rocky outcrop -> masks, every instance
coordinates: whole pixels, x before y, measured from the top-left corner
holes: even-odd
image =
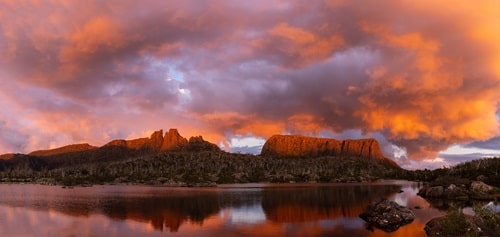
[[[159,131],[155,131],[151,134],[149,138],[141,138],[130,140],[124,140],[122,139],[118,140],[114,140],[105,145],[106,146],[120,146],[136,150],[144,150],[159,151],[163,144],[164,139],[163,136],[163,130],[157,130]]]
[[[205,151],[220,151],[220,148],[216,145],[212,143],[205,141],[202,136],[192,136],[187,143],[183,145],[181,149],[184,151],[194,152]]]
[[[179,133],[177,129],[171,129],[167,132],[163,138],[163,143],[161,147],[162,152],[163,151],[172,151],[181,150],[183,146],[187,144],[188,142],[186,138],[182,137]]]
[[[500,189],[492,186],[488,185],[481,181],[474,181],[471,183],[470,190],[470,194],[473,199],[489,199],[496,198],[500,197]]]
[[[159,130],[152,133],[149,139],[150,141],[150,145],[152,149],[157,150],[161,149],[162,146],[164,141],[163,132],[163,130]]]
[[[163,134],[163,130],[154,131],[149,137],[141,138],[130,140],[119,139],[111,141],[100,147],[93,146],[86,143],[80,144],[69,145],[53,149],[33,151],[26,156],[38,157],[45,159],[51,159],[52,164],[56,160],[60,163],[66,162],[65,159],[76,158],[74,159],[101,160],[115,159],[158,153],[156,152],[177,151],[195,152],[206,151],[221,151],[217,145],[204,140],[201,136],[196,136],[192,137],[188,140],[180,135],[177,129],[169,129],[168,133]],[[23,154],[5,154],[0,156],[0,160],[9,160]]]
[[[383,230],[387,232],[392,232],[396,230],[401,226],[411,223],[415,217],[414,213],[409,209],[394,202],[386,199],[382,199],[382,200],[370,206],[362,214],[358,215],[364,220],[375,227]]]
[[[69,145],[53,149],[43,150],[34,151],[28,154],[28,155],[37,156],[49,156],[58,155],[66,153],[78,152],[92,150],[97,148],[97,147],[89,145],[88,143],[85,143],[81,144],[77,144]]]
[[[457,186],[454,184],[450,184],[447,188],[443,190],[443,195],[449,199],[460,200],[465,201],[463,200],[468,200],[468,194],[467,190],[463,187]]]
[[[216,145],[207,141],[203,140],[202,136],[196,136],[192,137],[188,140],[180,135],[177,129],[169,129],[169,131],[163,135],[163,130],[153,132],[149,138],[140,138],[132,140],[114,140],[106,144],[104,147],[111,146],[120,147],[124,147],[128,149],[137,150],[142,150],[154,152],[167,151],[220,151],[220,148]]]
[[[136,150],[148,148],[150,147],[149,141],[150,142],[148,138],[137,138],[139,139],[127,140],[115,140],[107,144],[107,145],[122,146],[130,149],[134,149]]]
[[[287,157],[308,157],[331,156],[354,156],[378,159],[386,159],[383,155],[380,149],[379,143],[374,139],[347,140],[341,141],[333,139],[308,137],[296,135],[274,135],[266,141],[260,154],[264,156]]]

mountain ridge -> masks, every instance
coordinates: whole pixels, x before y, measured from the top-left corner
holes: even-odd
[[[177,129],[172,128],[163,135],[163,130],[154,131],[149,137],[139,138],[129,140],[121,139],[114,139],[99,147],[91,145],[87,143],[71,144],[62,146],[57,148],[36,150],[26,154],[20,153],[9,153],[1,154],[0,159],[7,160],[20,155],[40,157],[46,157],[55,156],[78,152],[86,152],[99,149],[105,149],[113,147],[119,147],[134,150],[145,150],[153,152],[174,151],[188,151],[194,147],[192,146],[202,146],[209,150],[216,151],[221,149],[216,145],[204,140],[202,136],[193,136],[188,140],[180,135]],[[197,149],[198,152],[201,149]]]
[[[129,140],[121,139],[112,140],[100,147],[91,145],[87,143],[73,144],[63,146],[51,149],[37,150],[26,154],[14,153],[8,153],[0,155],[1,159],[7,160],[20,155],[46,158],[56,156],[62,156],[72,153],[86,153],[94,151],[113,150],[129,150],[141,153],[139,154],[173,151],[222,151],[217,145],[204,140],[202,136],[194,136],[188,139],[181,136],[177,129],[172,128],[163,134],[163,129],[155,131],[148,137],[138,138]],[[398,164],[382,155],[378,141],[372,138],[366,139],[356,139],[338,140],[327,138],[310,137],[299,135],[273,135],[267,140],[263,146],[260,154],[263,156],[282,157],[308,157],[312,158],[322,156],[357,156],[372,159],[385,159],[394,163],[395,167]]]
[[[0,161],[4,161],[0,165],[0,170],[2,167],[22,167],[36,171],[46,169],[52,169],[93,164],[104,164],[107,162],[122,161],[127,159],[158,154],[164,152],[197,152],[202,151],[221,152],[220,148],[216,145],[204,140],[201,136],[192,137],[188,140],[180,135],[177,129],[171,129],[163,136],[163,130],[154,131],[150,137],[140,138],[130,140],[120,139],[113,140],[99,147],[93,146],[86,143],[68,145],[52,149],[40,150],[34,151],[27,154],[15,153],[9,153],[0,155]]]
[[[95,147],[84,143],[65,146],[53,149],[35,151],[28,154],[10,154],[0,155],[0,182],[33,182],[43,184],[61,184],[65,185],[111,183],[132,183],[189,186],[210,185],[221,183],[276,182],[360,182],[371,181],[381,178],[398,178],[405,174],[405,171],[385,157],[381,157],[380,149],[376,140],[366,140],[342,142],[319,138],[311,138],[313,142],[300,136],[297,141],[301,152],[308,151],[299,158],[289,157],[284,153],[266,154],[266,149],[261,156],[224,152],[217,145],[204,140],[202,136],[194,136],[187,139],[181,136],[176,129],[171,129],[164,134],[162,130],[155,131],[148,137],[127,140],[121,139],[113,140],[100,147]],[[329,145],[323,145],[313,141],[327,141]],[[286,144],[278,142],[276,148]],[[307,150],[308,146],[317,150]],[[296,146],[292,141],[289,146]],[[338,152],[331,152],[334,147]],[[270,143],[277,139],[271,138]]]

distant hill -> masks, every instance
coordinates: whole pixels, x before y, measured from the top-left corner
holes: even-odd
[[[35,156],[49,156],[58,155],[66,153],[77,152],[92,150],[96,149],[97,147],[89,145],[88,143],[84,143],[82,144],[77,144],[69,145],[58,148],[46,150],[42,150],[34,151],[28,154],[28,155]]]
[[[0,155],[0,160],[5,160],[13,158],[15,155],[14,153],[8,153]]]

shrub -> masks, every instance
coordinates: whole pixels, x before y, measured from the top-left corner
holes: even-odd
[[[476,214],[476,217],[479,217],[483,225],[484,225],[483,228],[485,228],[485,232],[488,232],[493,234],[496,233],[500,233],[500,212],[495,212],[488,207],[475,206],[473,209]]]
[[[469,228],[469,225],[466,220],[465,215],[464,213],[463,215],[462,209],[452,205],[448,210],[446,215],[440,222],[440,223],[442,227],[442,232],[443,236],[461,236],[465,234]]]

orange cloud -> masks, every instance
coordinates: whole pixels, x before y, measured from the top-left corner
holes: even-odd
[[[6,152],[48,148],[44,146],[84,141],[99,145],[109,138],[122,138],[161,128],[177,127],[183,136],[204,135],[208,141],[227,143],[233,136],[254,136],[265,138],[276,133],[297,133],[306,135],[350,133],[378,136],[408,152],[413,159],[433,158],[440,151],[453,144],[470,142],[500,136],[498,114],[500,83],[500,52],[499,3],[492,1],[475,2],[461,1],[383,1],[379,2],[327,1],[297,2],[268,1],[264,4],[236,4],[224,1],[213,4],[189,1],[167,4],[162,1],[151,1],[146,4],[125,0],[119,3],[56,1],[40,3],[25,1],[0,1],[0,48],[5,51],[0,57],[0,68],[2,99],[0,106],[6,112],[0,118],[0,134],[19,134],[20,140],[5,136],[0,142]],[[181,96],[179,89],[190,92]]]
[[[424,37],[420,32],[402,33],[404,34],[391,33],[388,29],[383,26],[371,23],[361,22],[361,28],[368,33],[372,34],[377,37],[378,43],[384,46],[401,50],[401,56],[411,57],[411,64],[404,66],[409,70],[402,75],[398,75],[389,79],[390,85],[397,86],[401,88],[405,87],[405,90],[412,90],[416,92],[423,90],[435,91],[445,89],[456,89],[462,85],[462,76],[460,62],[454,62],[453,59],[448,59],[440,56],[441,43],[437,40],[430,37]],[[415,79],[405,73],[418,73],[419,79]],[[388,80],[386,77],[379,77],[374,79]],[[386,83],[386,80],[380,83]],[[452,66],[452,71],[449,70]]]
[[[271,47],[288,57],[293,58],[292,61],[294,61],[291,66],[298,67],[306,66],[310,63],[328,58],[334,51],[342,47],[345,43],[343,37],[337,34],[323,36],[306,30],[302,28],[290,25],[282,22],[269,29],[267,33],[270,37],[266,39],[262,39],[254,40],[252,44],[255,46],[263,48],[267,48]]]
[[[360,94],[360,101],[363,105],[362,109],[356,112],[363,120],[370,130],[388,131],[388,138],[397,141],[413,141],[425,139],[449,143],[461,143],[476,139],[483,140],[493,137],[499,133],[498,121],[495,113],[499,104],[494,92],[499,89],[498,84],[487,78],[481,79],[482,83],[489,84],[493,87],[473,86],[476,68],[465,68],[464,65],[471,64],[461,57],[457,57],[449,52],[449,47],[458,47],[445,42],[442,35],[411,30],[407,32],[396,29],[389,28],[386,23],[361,22],[361,29],[365,32],[374,36],[377,40],[377,44],[394,52],[396,57],[400,57],[400,62],[390,59],[379,62],[378,66],[368,71],[370,82],[365,88],[364,94]],[[418,150],[411,150],[410,156],[414,158],[421,157],[435,157],[441,146],[435,148],[424,142]]]
[[[313,43],[317,40],[315,35],[303,29],[296,27],[289,26],[287,23],[281,23],[272,28],[269,32],[269,34],[285,38],[291,40],[291,41],[301,45],[304,45]]]
[[[134,36],[125,36],[120,32],[119,25],[110,18],[102,16],[103,17],[95,17],[86,22],[80,29],[80,27],[74,32],[67,37],[67,45],[62,49],[60,57],[62,62],[72,61],[76,59],[82,60],[86,55],[91,55],[98,52],[102,52],[103,50],[112,52],[119,48],[124,46],[126,40],[130,40],[134,38]]]

